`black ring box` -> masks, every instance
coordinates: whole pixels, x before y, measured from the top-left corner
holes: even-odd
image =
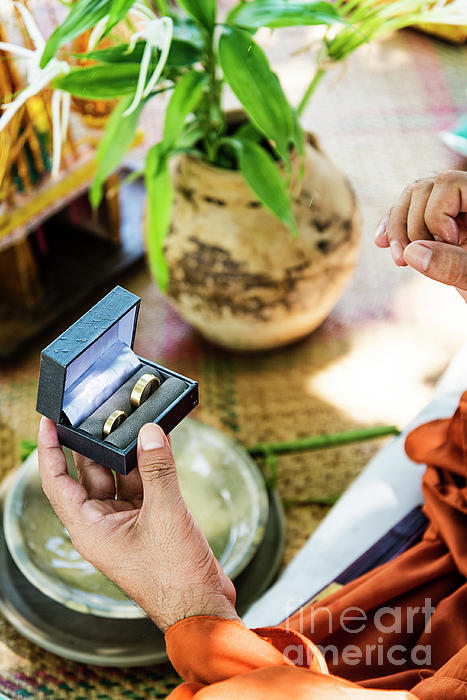
[[[63,410],[65,389],[80,371],[80,364],[89,370],[93,359],[100,359],[102,346],[106,350],[111,338],[117,337],[120,344],[133,348],[140,302],[140,298],[118,285],[99,302],[42,351],[36,411],[56,422],[60,443],[109,468],[126,475],[137,465],[137,439],[133,440],[126,448],[122,449],[97,438],[70,424]],[[135,356],[144,364],[154,368],[164,380],[172,377],[184,381],[186,388],[169,406],[153,419],[167,434],[198,404],[198,383],[192,380],[139,356]]]

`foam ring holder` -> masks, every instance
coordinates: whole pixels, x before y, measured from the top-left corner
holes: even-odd
[[[129,473],[137,464],[137,439],[140,428],[147,422],[156,422],[167,434],[198,404],[198,387],[197,382],[136,355],[133,350],[140,299],[121,287],[117,287],[105,297],[42,352],[37,404],[37,410],[56,422],[60,443],[107,467],[124,474]],[[139,407],[133,408],[130,398],[136,383],[145,374],[155,375],[161,384]],[[128,417],[104,439],[103,432],[106,421],[114,411],[124,411]]]

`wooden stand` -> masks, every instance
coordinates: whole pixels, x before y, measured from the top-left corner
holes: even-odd
[[[96,291],[100,291],[126,269],[143,258],[143,212],[145,192],[142,182],[136,181],[117,188],[118,175],[107,182],[108,198],[97,219],[92,221],[88,215],[84,220],[64,214],[59,204],[71,207],[74,199],[60,194],[47,210],[49,217],[45,216],[45,210],[26,221],[23,211],[14,214],[23,218],[22,224],[0,240],[0,359],[10,358],[23,345],[53,322],[85,301]],[[46,229],[46,250],[42,247],[35,234],[38,224]],[[74,196],[85,197],[90,178],[72,191]],[[32,200],[30,208],[31,213],[35,204]],[[81,201],[79,214],[84,209]]]
[[[5,297],[10,298],[13,302],[25,305],[27,307],[33,307],[40,302],[42,295],[42,287],[40,281],[38,267],[32,251],[28,238],[23,238],[4,251],[0,253],[0,294]]]

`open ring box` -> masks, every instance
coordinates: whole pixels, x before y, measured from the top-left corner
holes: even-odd
[[[137,465],[137,439],[139,430],[146,422],[155,422],[168,434],[198,403],[198,383],[135,354],[133,348],[140,303],[141,299],[118,285],[67,330],[42,351],[37,402],[37,411],[56,422],[60,443],[105,466],[126,475]],[[156,376],[161,381],[159,388],[136,409],[130,406],[130,395],[135,384],[140,377],[148,373]],[[128,415],[125,421],[104,439],[102,430],[106,420],[115,410],[122,410]]]

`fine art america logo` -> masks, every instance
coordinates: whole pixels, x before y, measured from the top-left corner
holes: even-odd
[[[407,642],[414,633],[429,633],[431,629],[431,617],[435,610],[430,599],[426,597],[423,606],[392,607],[385,606],[368,613],[355,605],[347,608],[335,617],[328,607],[310,608],[302,608],[299,613],[298,625],[295,615],[293,629],[287,619],[283,625],[289,631],[298,631],[313,639],[315,624],[319,621],[320,633],[323,625],[323,616],[327,616],[327,628],[330,635],[341,629],[346,633],[365,636],[365,630],[380,632],[374,644],[367,643],[338,645],[317,645],[328,664],[336,665],[340,663],[353,666],[360,664],[364,665],[381,666],[391,665],[401,667],[407,664],[422,667],[431,666],[431,646],[419,644],[415,646],[407,646]],[[291,644],[284,649],[284,656],[297,665],[311,665],[313,652],[302,645]],[[370,637],[376,639],[374,633]]]

